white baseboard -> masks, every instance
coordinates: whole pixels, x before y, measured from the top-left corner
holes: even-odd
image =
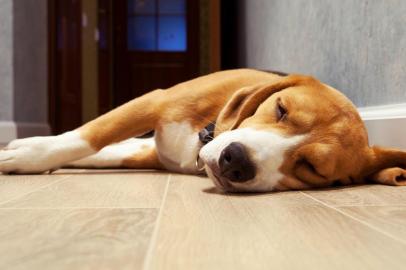
[[[378,145],[396,148],[405,149],[406,151],[406,104],[396,104],[392,105],[375,106],[360,108],[358,109],[362,118],[366,125],[368,131],[369,139],[371,145]]]
[[[45,136],[50,135],[50,126],[46,123],[34,123],[22,122],[4,121],[0,121],[0,143],[2,144],[7,143],[12,140],[18,138],[22,138],[34,136]]]

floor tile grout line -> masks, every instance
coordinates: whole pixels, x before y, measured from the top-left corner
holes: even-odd
[[[169,174],[167,181],[167,182],[163,196],[160,207],[158,213],[154,228],[149,244],[145,257],[142,269],[145,270],[151,269],[150,268],[152,258],[152,254],[156,244],[159,230],[162,216],[167,197],[168,192],[171,178],[172,178],[172,174]]]
[[[387,232],[371,224],[351,215],[345,212],[340,209],[326,203],[314,197],[303,192],[299,192],[302,194],[325,206],[326,207],[336,211],[343,215],[356,221],[370,228],[371,229],[376,231],[392,239],[405,245],[406,245],[406,241],[403,240],[398,238]]]
[[[57,180],[39,187],[26,193],[20,195],[12,198],[3,202],[0,203],[0,209],[1,207],[1,206],[6,204],[15,200],[17,200],[23,197],[38,191],[47,187],[52,186],[52,185],[63,181],[73,176],[71,175],[65,175],[67,176],[62,176],[61,179]]]

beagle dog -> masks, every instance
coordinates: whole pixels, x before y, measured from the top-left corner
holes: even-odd
[[[0,152],[0,173],[40,173],[62,167],[160,169],[189,174],[199,174],[204,170],[218,188],[226,192],[257,192],[294,190],[362,183],[369,181],[392,185],[406,185],[406,152],[379,147],[370,147],[365,127],[354,105],[340,92],[309,76],[297,75],[281,76],[251,69],[241,69],[218,72],[182,83],[165,90],[160,89],[145,94],[74,130],[57,136],[37,137],[14,140]],[[154,138],[134,138],[154,130]]]

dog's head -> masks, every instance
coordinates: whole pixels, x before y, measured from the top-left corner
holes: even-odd
[[[250,191],[259,192],[275,190],[303,189],[317,187],[324,187],[336,184],[360,183],[369,180],[387,184],[400,185],[406,184],[406,169],[406,152],[369,146],[366,129],[354,105],[338,91],[310,77],[298,75],[290,75],[272,83],[261,84],[241,89],[234,94],[220,113],[216,123],[215,138],[201,149],[200,157],[205,164],[206,172],[218,187],[229,192]]]

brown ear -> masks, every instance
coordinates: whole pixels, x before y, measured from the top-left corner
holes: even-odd
[[[331,183],[330,179],[334,176],[336,168],[336,160],[333,158],[334,154],[334,149],[332,145],[321,143],[312,143],[301,147],[295,152],[292,158],[296,160],[294,171],[294,175],[300,180],[311,186],[316,187],[320,187],[327,186]]]
[[[366,175],[368,180],[371,180],[378,183],[389,185],[406,185],[406,152],[398,150],[379,147],[373,147],[372,149],[373,157],[371,162],[367,169]]]
[[[253,115],[260,104],[273,94],[286,88],[305,84],[306,83],[317,82],[312,77],[297,75],[291,75],[284,77],[282,77],[277,81],[273,83],[261,83],[256,85],[243,88],[237,91],[226,104],[220,113],[217,119],[216,124],[215,136],[224,131],[231,130],[237,128],[244,119]]]

